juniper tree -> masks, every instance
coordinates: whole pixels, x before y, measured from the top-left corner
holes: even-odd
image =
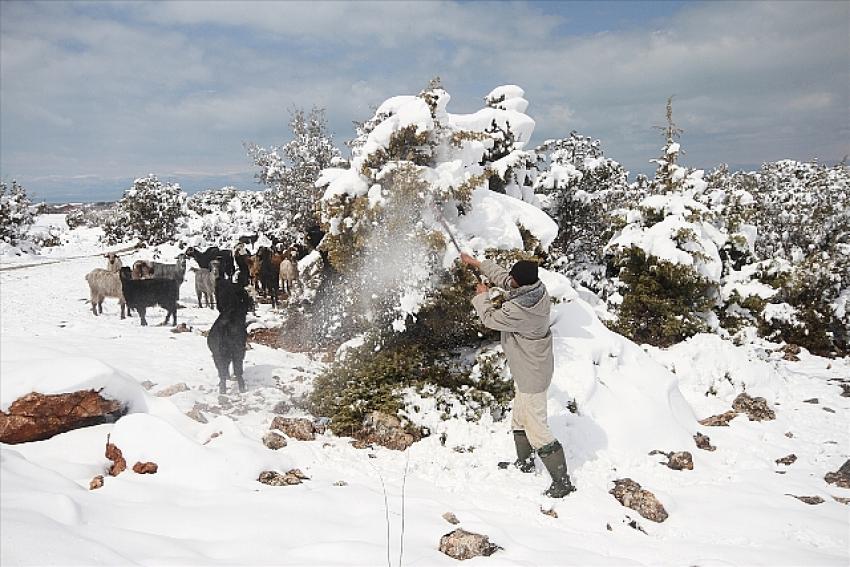
[[[15,246],[34,222],[34,216],[30,209],[32,204],[25,189],[13,179],[10,187],[4,182],[0,181],[0,240]]]

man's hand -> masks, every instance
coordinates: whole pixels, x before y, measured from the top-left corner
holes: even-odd
[[[489,287],[486,284],[482,283],[478,283],[476,286],[476,295],[478,295],[482,293],[486,293],[489,291]]]
[[[461,253],[460,258],[463,263],[471,266],[477,268],[480,266],[481,262],[470,255],[465,253]]]

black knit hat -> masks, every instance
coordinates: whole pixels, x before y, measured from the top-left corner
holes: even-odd
[[[538,264],[535,262],[526,260],[522,260],[515,263],[511,269],[510,274],[519,286],[529,285],[538,281]]]

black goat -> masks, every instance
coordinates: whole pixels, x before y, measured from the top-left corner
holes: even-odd
[[[219,277],[230,280],[235,272],[232,251],[227,249],[221,249],[215,246],[210,246],[202,253],[193,247],[189,247],[185,250],[185,254],[195,260],[199,267],[210,270],[210,263],[214,260],[219,260],[220,264],[219,269]]]
[[[156,278],[133,280],[130,267],[122,267],[120,271],[120,277],[123,294],[128,308],[136,309],[139,314],[142,326],[148,326],[145,316],[146,308],[158,305],[164,308],[167,312],[163,325],[168,323],[169,318],[173,318],[173,324],[176,325],[177,304],[179,293],[179,281],[169,278]]]
[[[277,308],[277,296],[279,288],[279,262],[276,267],[273,261],[273,254],[271,249],[266,247],[261,247],[257,254],[260,260],[260,271],[259,275],[263,293],[269,293],[271,300],[272,308]]]
[[[220,279],[216,283],[216,303],[220,313],[210,330],[207,340],[219,378],[219,390],[222,395],[226,392],[231,362],[240,392],[245,392],[246,388],[243,376],[243,363],[245,355],[247,335],[246,322],[247,312],[253,309],[253,303],[244,286]]]

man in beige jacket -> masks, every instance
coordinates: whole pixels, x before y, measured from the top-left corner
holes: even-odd
[[[489,300],[488,285],[478,283],[472,303],[483,324],[487,327],[501,332],[501,342],[515,385],[515,395],[512,414],[512,426],[517,455],[514,465],[525,473],[534,471],[533,453],[535,449],[552,477],[552,485],[544,492],[549,497],[562,498],[575,490],[568,475],[563,448],[551,432],[547,423],[547,391],[552,379],[554,364],[552,335],[549,328],[551,301],[545,286],[538,278],[536,262],[518,261],[508,272],[490,260],[479,261],[467,254],[461,253],[461,260],[466,264],[479,269],[494,286],[505,289],[508,293],[507,299],[499,309]],[[506,468],[511,463],[500,463],[500,467]]]

